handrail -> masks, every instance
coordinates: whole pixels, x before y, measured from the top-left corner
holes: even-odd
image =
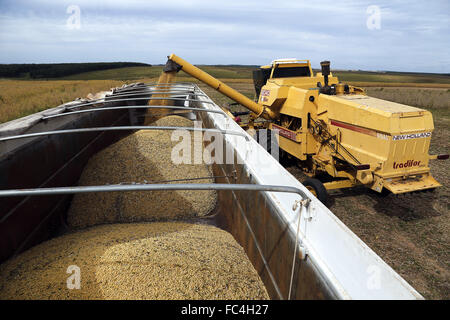
[[[289,186],[269,185],[243,184],[216,184],[212,183],[202,184],[195,184],[184,183],[182,184],[119,184],[111,185],[89,186],[55,187],[50,188],[20,189],[0,190],[0,197],[21,196],[32,196],[45,195],[68,194],[91,193],[97,192],[138,191],[181,190],[221,190],[244,191],[258,191],[275,192],[294,193],[300,195],[301,200],[307,200],[309,203],[309,197],[299,188]]]
[[[83,103],[75,105],[68,106],[67,108],[68,110],[80,107],[97,104],[103,103],[116,102],[130,101],[147,100],[168,100],[179,101],[200,102],[214,104],[213,102],[204,102],[203,100],[193,99],[176,98],[166,97],[167,98],[161,97],[156,97],[152,98],[141,98],[119,99],[108,99],[102,98],[91,101],[87,103]]]
[[[17,135],[4,137],[0,137],[0,142],[4,141],[27,138],[49,135],[65,134],[74,133],[81,133],[101,131],[109,131],[132,130],[181,130],[192,131],[213,132],[234,135],[244,137],[248,142],[250,139],[247,134],[241,132],[235,131],[216,129],[211,129],[191,127],[179,127],[157,126],[120,126],[116,127],[103,127],[83,128],[73,129],[59,130],[40,132]]]
[[[124,106],[106,107],[80,110],[57,114],[45,116],[42,117],[42,120],[72,115],[76,114],[93,112],[100,111],[116,110],[125,109],[162,109],[181,110],[192,111],[207,112],[220,114],[227,118],[227,115],[222,111],[206,109],[197,108],[193,107],[168,106],[167,106],[160,105],[156,106]]]

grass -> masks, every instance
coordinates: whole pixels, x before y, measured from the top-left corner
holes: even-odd
[[[403,73],[389,72],[383,73],[359,71],[337,71],[332,73],[340,78],[341,81],[356,83],[382,83],[391,86],[398,86],[407,84],[417,86],[437,86],[450,87],[450,76],[441,74],[407,73]],[[72,80],[101,80],[105,79],[116,80],[131,80],[145,78],[154,78],[158,77],[164,66],[154,66],[152,67],[130,67],[90,72],[82,73],[57,79]],[[198,65],[202,70],[217,78],[226,79],[252,79],[252,71],[256,69],[255,67],[245,66],[206,66]],[[188,75],[181,71],[180,76],[184,77]]]
[[[104,79],[123,81],[139,79],[144,78],[157,78],[160,74],[162,70],[162,67],[128,67],[124,68],[120,68],[106,70],[87,72],[60,78],[62,80],[106,80]]]
[[[57,106],[63,103],[72,101],[79,97],[85,97],[90,93],[94,93],[122,85],[124,82],[111,80],[73,81],[30,81],[8,80],[0,80],[0,123],[8,121]]]
[[[0,79],[0,123],[5,122],[60,105],[60,104],[72,101],[77,98],[84,98],[90,93],[107,90],[113,87],[121,86],[125,83],[138,82],[145,82],[147,83],[156,82],[164,66],[155,66],[153,67],[131,67],[88,72],[52,80],[20,80]],[[203,69],[214,76],[235,83],[246,82],[248,86],[252,86],[252,80],[246,78],[251,77],[251,72],[252,68],[242,67],[219,67],[207,66]],[[181,71],[177,77],[177,81],[188,81],[199,82]]]
[[[390,83],[378,82],[355,82],[349,81],[348,84],[359,87],[392,87],[399,88],[403,87],[414,88],[435,88],[446,89],[450,88],[450,84],[442,83],[410,83],[406,82],[402,83],[394,82]]]
[[[104,90],[127,83],[140,81],[145,82],[156,82],[164,66],[143,67],[130,67],[97,71],[82,73],[52,80],[35,81],[15,80],[0,80],[0,123],[53,107],[80,97],[84,97],[88,94]],[[448,75],[419,74],[411,73],[381,73],[358,71],[338,71],[334,74],[339,76],[341,81],[350,81],[350,84],[365,87],[370,94],[388,100],[395,99],[399,102],[416,106],[426,106],[433,110],[437,115],[448,117],[450,79]],[[250,98],[254,98],[254,92],[252,78],[252,71],[256,68],[249,66],[200,66],[201,69],[220,79]],[[232,101],[181,71],[177,77],[177,81],[191,81],[197,83],[220,104]],[[444,89],[440,91],[431,91],[429,87]],[[427,88],[415,90],[410,87]]]
[[[450,85],[450,75],[438,74],[414,73],[406,73],[388,72],[384,73],[380,72],[350,71],[337,71],[332,74],[338,76],[341,81],[352,82],[372,82],[389,83],[387,84],[396,83],[423,84],[446,84]]]
[[[101,80],[105,79],[126,81],[127,80],[133,80],[145,78],[158,78],[163,69],[163,66],[155,66],[151,67],[130,67],[97,71],[82,73],[75,75],[59,78],[63,80]],[[230,79],[251,79],[253,67],[226,67],[204,66],[200,66],[201,69],[217,78]],[[178,77],[190,77],[182,71],[181,71]]]
[[[424,108],[432,112],[435,119],[441,119],[443,118],[450,119],[450,91],[445,89],[429,88],[407,88],[399,87],[401,88],[383,87],[366,87],[365,89],[368,95],[382,99],[396,102],[421,108]]]

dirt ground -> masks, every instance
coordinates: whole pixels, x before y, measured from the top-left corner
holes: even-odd
[[[449,213],[450,191],[450,160],[435,160],[430,163],[432,174],[443,186],[432,192],[425,192],[398,197],[393,195],[384,196],[365,188],[344,189],[330,192],[328,206],[333,213],[397,272],[427,299],[450,299],[450,217]],[[415,88],[369,88],[369,95],[402,103],[420,102],[427,109],[433,113],[435,128],[430,149],[430,154],[450,153],[450,120],[448,103],[449,89],[421,89],[420,95]],[[231,86],[251,98],[254,96],[253,85],[248,82],[233,82]],[[217,103],[222,105],[230,100],[213,90],[202,85],[202,89]],[[307,178],[296,165],[290,164],[286,169],[301,181]],[[419,96],[422,100],[414,99],[414,95]]]
[[[391,195],[383,196],[365,188],[344,189],[331,192],[327,205],[331,211],[387,263],[427,299],[450,299],[450,276],[449,265],[450,249],[449,232],[450,228],[449,209],[449,192],[447,187],[443,187],[432,193],[425,192],[401,197]],[[444,185],[448,185],[448,176],[449,166],[437,163],[431,165],[433,175]],[[286,169],[301,181],[307,178],[296,166],[291,166]]]

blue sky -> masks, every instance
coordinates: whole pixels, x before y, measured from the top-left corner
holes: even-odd
[[[221,1],[185,0],[118,0],[106,1],[84,0],[38,0],[34,1],[12,0],[0,0],[0,63],[38,63],[116,61],[131,61],[157,64],[165,63],[167,54],[174,53],[195,64],[266,64],[276,58],[289,58],[310,59],[317,69],[321,60],[331,60],[332,68],[347,69],[411,71],[450,73],[450,56],[449,52],[450,28],[449,24],[450,0],[414,1],[333,1],[323,0],[319,1],[281,0],[274,1],[232,0]],[[66,12],[73,5],[80,9],[80,20],[73,19],[74,11]],[[71,28],[78,20],[80,29]],[[378,11],[367,9],[374,5]]]

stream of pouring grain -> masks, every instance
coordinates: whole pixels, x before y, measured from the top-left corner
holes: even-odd
[[[169,92],[171,89],[171,85],[169,85],[175,81],[176,71],[168,72],[163,71],[158,79],[158,83],[156,87],[159,92]],[[157,112],[153,110],[149,109],[146,115],[145,125],[146,125],[162,117],[171,111],[168,109],[162,109]],[[150,100],[148,105],[162,105],[164,106],[169,105],[168,100]],[[156,94],[152,97],[168,97],[168,94],[161,93],[163,94]],[[158,87],[159,83],[164,85],[162,87]]]

